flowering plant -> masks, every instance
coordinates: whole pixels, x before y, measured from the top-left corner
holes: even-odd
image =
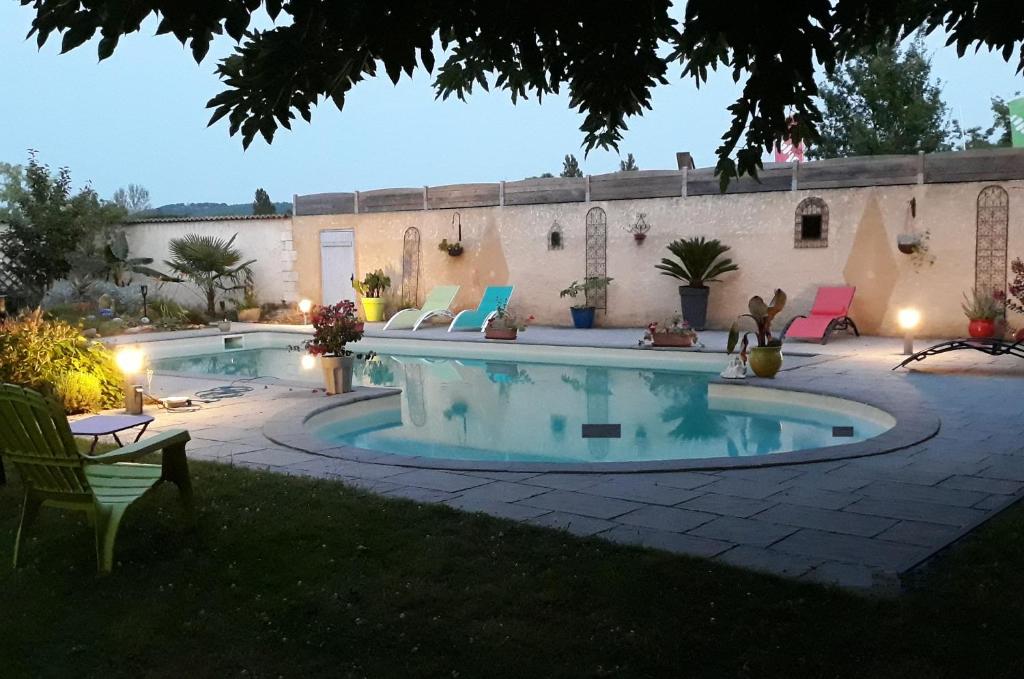
[[[647,327],[647,334],[648,338],[653,338],[653,334],[660,333],[689,336],[696,342],[697,337],[697,333],[693,330],[687,321],[677,314],[669,320],[661,324],[654,322],[649,323]]]
[[[336,304],[316,307],[312,319],[314,334],[312,339],[304,342],[305,349],[313,356],[349,356],[353,353],[346,349],[346,343],[359,341],[363,336],[362,325],[356,314],[354,302],[348,300],[344,300]]]
[[[496,330],[503,329],[510,330],[525,331],[529,324],[534,320],[534,316],[532,315],[522,319],[513,312],[509,310],[507,306],[503,305],[496,310],[495,315],[490,318],[487,323],[488,327]]]
[[[961,306],[968,319],[973,321],[978,320],[993,321],[1005,317],[1005,310],[1008,304],[1005,293],[999,290],[988,293],[977,289],[972,289],[970,297],[964,292],[964,301]]]

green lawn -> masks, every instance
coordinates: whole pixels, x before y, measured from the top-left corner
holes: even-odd
[[[1020,677],[1024,663],[1019,647],[1024,624],[1024,511],[1015,509],[945,560],[915,591],[897,600],[878,600],[746,572],[703,561],[615,545],[437,507],[378,498],[331,483],[198,463],[192,467],[199,506],[197,526],[182,527],[174,488],[166,485],[130,510],[121,529],[114,575],[96,575],[91,530],[78,516],[45,509],[25,549],[26,565],[14,573],[8,565],[21,493],[17,477],[0,490],[0,677],[417,677],[665,676],[670,677]]]

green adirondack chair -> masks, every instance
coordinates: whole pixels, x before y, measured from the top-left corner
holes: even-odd
[[[97,561],[100,572],[108,573],[112,570],[114,546],[119,525],[126,508],[165,479],[177,485],[187,512],[191,515],[192,493],[184,447],[191,437],[185,430],[169,431],[108,453],[87,455],[78,451],[66,417],[60,405],[31,390],[8,384],[0,384],[0,452],[19,474],[25,489],[21,518],[15,541],[13,563],[17,568],[22,538],[43,505],[85,512],[95,525]],[[163,465],[141,464],[130,461],[163,450]]]

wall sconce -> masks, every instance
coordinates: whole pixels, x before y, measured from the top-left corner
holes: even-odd
[[[137,415],[143,413],[143,389],[141,385],[133,384],[134,377],[142,371],[145,360],[145,354],[141,349],[133,347],[125,347],[118,351],[115,357],[116,362],[124,377],[125,405],[125,411],[129,414]]]
[[[302,299],[298,304],[298,309],[303,315],[303,325],[309,325],[309,320],[308,316],[311,310],[312,306],[311,300],[307,299]]]
[[[897,317],[898,323],[904,332],[904,342],[903,355],[910,355],[914,354],[913,347],[914,336],[913,331],[920,324],[921,314],[917,309],[911,308],[905,308],[898,311]]]

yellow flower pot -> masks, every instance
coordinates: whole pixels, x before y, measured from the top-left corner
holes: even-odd
[[[783,359],[781,350],[781,346],[771,346],[767,347],[756,347],[750,350],[748,362],[755,375],[764,378],[773,378],[782,367]]]
[[[379,322],[383,320],[384,310],[384,300],[380,298],[370,298],[364,297],[362,301],[366,322]]]

